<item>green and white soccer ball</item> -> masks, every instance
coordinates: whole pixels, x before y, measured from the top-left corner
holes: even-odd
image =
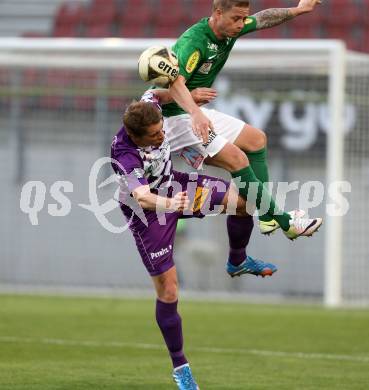
[[[138,62],[138,66],[139,74],[142,80],[153,84],[160,87],[168,87],[171,83],[175,81],[179,73],[178,61],[174,53],[166,47],[162,46],[154,46],[156,47],[151,47],[145,50],[141,55]]]

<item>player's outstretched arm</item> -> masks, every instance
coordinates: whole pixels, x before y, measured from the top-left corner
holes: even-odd
[[[217,97],[217,93],[215,89],[203,87],[200,87],[195,89],[190,92],[193,99],[198,106],[206,104],[212,101]],[[160,104],[166,104],[174,102],[174,100],[171,95],[168,89],[154,89],[149,91],[157,96],[160,100]]]
[[[313,11],[317,4],[321,4],[321,0],[300,0],[297,7],[289,8],[273,8],[264,10],[257,13],[253,15],[257,23],[256,28],[257,30],[264,29],[272,27],[279,25],[300,15]]]
[[[173,83],[170,88],[170,92],[172,97],[177,103],[180,106],[187,112],[190,114],[192,121],[192,126],[194,133],[202,139],[204,143],[207,143],[209,138],[209,129],[214,129],[211,122],[203,113],[194,100],[191,94],[186,85],[186,80],[181,74]]]

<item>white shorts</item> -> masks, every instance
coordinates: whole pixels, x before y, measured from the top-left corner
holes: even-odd
[[[176,153],[186,160],[187,163],[196,169],[200,169],[206,157],[213,157],[222,150],[226,143],[234,143],[245,125],[243,121],[215,110],[202,107],[201,109],[213,124],[214,128],[214,133],[209,135],[209,143],[203,144],[201,139],[196,136],[192,129],[190,114],[185,114],[164,118],[164,130],[169,141],[172,153]]]

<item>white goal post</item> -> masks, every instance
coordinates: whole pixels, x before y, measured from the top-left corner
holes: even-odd
[[[345,137],[348,133],[345,116],[347,100],[355,100],[356,93],[360,95],[360,110],[369,111],[369,102],[365,90],[360,89],[363,83],[369,83],[369,56],[347,51],[343,42],[332,40],[240,40],[236,45],[216,87],[229,98],[231,114],[240,114],[244,119],[259,118],[255,124],[266,123],[275,131],[266,132],[271,142],[270,148],[272,179],[276,181],[288,181],[301,174],[301,180],[308,179],[310,165],[312,174],[316,178],[321,177],[325,186],[351,178],[345,175],[346,159],[356,152],[360,142],[353,143],[354,149],[345,151]],[[124,71],[134,73],[137,68],[137,59],[142,51],[152,45],[172,45],[173,41],[157,39],[42,39],[9,38],[0,40],[0,71],[5,70],[10,101],[15,98],[12,72],[30,69],[61,69],[92,70],[108,72]],[[324,226],[317,241],[298,242],[296,252],[283,252],[286,256],[295,257],[294,262],[303,262],[311,280],[307,281],[300,274],[301,286],[291,284],[285,292],[281,283],[280,290],[267,292],[279,295],[285,295],[291,292],[292,296],[321,296],[326,306],[339,306],[346,302],[369,300],[369,290],[357,285],[364,282],[365,273],[359,271],[354,280],[344,281],[345,256],[356,258],[356,252],[348,253],[348,246],[363,245],[358,252],[362,257],[359,268],[367,262],[368,252],[364,236],[358,231],[354,240],[345,245],[345,228],[354,229],[354,223],[343,217],[328,216],[325,212],[325,207],[316,209],[324,213]],[[356,132],[359,139],[369,129],[364,127],[366,122],[362,117],[364,113],[360,111],[355,117],[362,118],[353,127],[350,137]],[[1,131],[12,131],[10,146],[16,148],[19,142],[10,119]],[[238,105],[243,93],[251,96],[245,103],[249,108],[247,112]],[[361,164],[354,163],[355,181],[360,181]],[[286,245],[284,241],[278,241],[274,254]],[[359,192],[353,200],[365,199],[365,194]],[[317,281],[324,272],[322,289]],[[292,168],[284,160],[284,156],[297,168]],[[297,105],[292,107],[288,103],[290,97]],[[310,259],[317,273],[308,267]],[[252,112],[252,107],[261,112],[259,116]],[[222,109],[221,105],[227,103],[225,98],[216,108]],[[361,158],[365,159],[365,145],[359,145],[364,149]],[[288,174],[283,170],[288,165]],[[366,145],[367,137],[361,142]],[[21,81],[17,88],[22,89]],[[21,193],[15,193],[18,199]],[[313,216],[318,216],[314,209]],[[7,94],[5,89],[2,98]]]

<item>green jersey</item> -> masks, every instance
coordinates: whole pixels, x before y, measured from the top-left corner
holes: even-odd
[[[190,28],[183,34],[179,38],[172,49],[178,58],[179,64],[179,74],[185,77],[187,87],[190,91],[199,87],[211,87],[216,77],[225,64],[236,41],[240,36],[256,30],[256,19],[252,17],[248,17],[245,21],[245,26],[237,37],[220,40],[216,37],[214,33],[208,24],[209,18],[204,18]],[[178,115],[185,113],[183,109],[175,103],[171,103],[163,106],[163,115],[168,117]]]

